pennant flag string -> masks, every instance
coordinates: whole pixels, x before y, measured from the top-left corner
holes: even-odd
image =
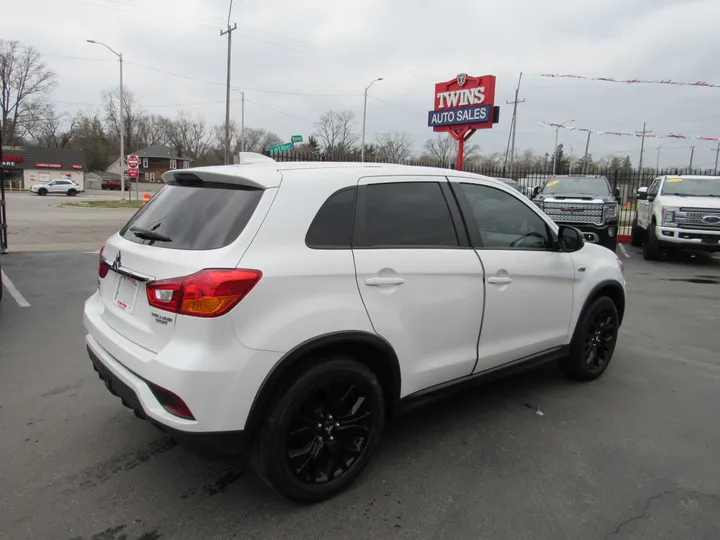
[[[653,138],[659,138],[686,139],[710,141],[716,142],[720,141],[720,137],[694,136],[685,135],[673,133],[669,133],[664,135],[647,133],[643,134],[642,132],[638,133],[591,130],[592,129],[582,128],[571,126],[567,126],[563,124],[547,122],[539,122],[540,126],[548,127],[561,128],[566,130],[583,132],[603,135],[626,136]]]
[[[712,88],[720,88],[720,84],[714,84],[701,81],[689,81],[685,82],[666,79],[651,80],[639,79],[616,79],[608,77],[591,77],[572,74],[541,74],[540,77],[559,78],[567,78],[608,82],[631,84],[662,84],[680,86],[705,87]]]

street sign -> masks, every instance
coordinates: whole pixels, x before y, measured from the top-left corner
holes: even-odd
[[[136,155],[129,155],[127,158],[127,164],[130,169],[137,169],[139,166],[139,157]]]
[[[302,135],[295,135],[291,136],[291,142],[294,143],[301,143],[303,142],[303,138]]]
[[[290,143],[286,143],[266,148],[267,151],[272,154],[292,150],[293,146],[293,142],[288,142]]]
[[[139,176],[139,169],[137,168],[129,168],[127,173],[129,178],[133,179],[137,179]]]

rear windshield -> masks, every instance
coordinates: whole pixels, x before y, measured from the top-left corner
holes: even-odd
[[[603,177],[582,177],[554,177],[550,179],[542,190],[542,193],[546,195],[589,195],[606,196],[610,194],[610,189],[607,180]]]
[[[208,250],[221,248],[230,244],[240,235],[253,213],[264,190],[233,185],[204,183],[200,186],[166,185],[144,206],[135,215],[120,232],[121,236],[127,240],[138,243],[171,249],[190,250]]]

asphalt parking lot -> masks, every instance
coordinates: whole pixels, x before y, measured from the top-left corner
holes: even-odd
[[[565,381],[550,367],[472,390],[417,410],[390,423],[375,460],[354,487],[337,498],[315,506],[297,506],[275,496],[239,463],[206,461],[189,454],[149,424],[138,420],[107,391],[92,369],[83,344],[82,304],[96,287],[97,257],[89,248],[93,238],[76,243],[73,251],[27,251],[2,256],[3,269],[29,306],[23,308],[7,290],[0,311],[0,539],[117,540],[196,539],[359,539],[363,538],[454,539],[720,539],[720,431],[718,427],[720,371],[720,262],[706,257],[648,264],[638,253],[623,254],[628,282],[628,308],[613,362],[602,379],[586,385]]]

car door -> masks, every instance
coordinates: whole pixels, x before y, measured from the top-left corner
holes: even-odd
[[[551,223],[545,220],[533,205],[503,186],[476,180],[451,179],[470,233],[470,240],[475,247],[483,265],[486,278],[484,318],[479,342],[477,372],[562,346],[567,343],[573,306],[575,271],[570,254],[559,251]]]
[[[46,187],[49,193],[55,193],[57,188],[56,185],[57,185],[57,181],[49,181],[51,182],[47,183],[45,187]]]
[[[482,266],[461,225],[460,215],[445,177],[427,176],[364,177],[359,181],[355,224],[353,234],[353,250],[358,288],[375,332],[387,340],[396,352],[401,368],[402,396],[439,384],[471,374],[477,359],[477,344],[483,313],[484,289]]]
[[[659,191],[662,180],[662,177],[657,177],[650,185],[647,190],[646,199],[637,201],[638,224],[641,228],[646,229],[651,221],[652,213],[652,207],[654,199],[656,198]]]
[[[64,193],[67,189],[67,182],[63,180],[58,180],[53,182],[53,186],[51,190],[52,193]]]

